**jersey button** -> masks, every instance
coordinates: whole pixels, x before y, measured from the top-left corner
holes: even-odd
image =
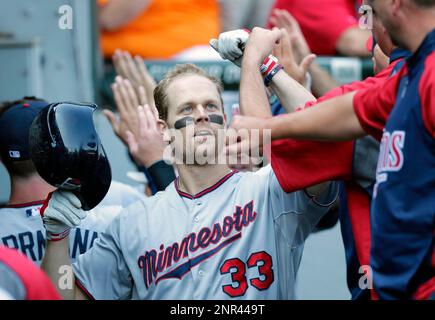
[[[203,202],[199,201],[195,204],[199,206],[203,204],[201,203]]]
[[[199,270],[198,275],[200,279],[203,278],[204,274],[204,271],[203,270]]]
[[[199,222],[200,218],[199,220],[199,217],[196,216],[194,219],[195,222]]]

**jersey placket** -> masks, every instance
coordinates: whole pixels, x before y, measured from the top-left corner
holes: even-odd
[[[204,197],[189,199],[190,203],[189,208],[190,212],[189,216],[191,220],[191,231],[197,235],[202,228],[206,226],[204,223],[204,217],[202,213],[204,206],[204,198],[207,196],[202,196]],[[200,299],[200,293],[195,289],[201,286],[196,285],[204,279],[205,271],[202,264],[197,265],[191,268],[192,277],[195,284],[193,294],[193,299]],[[198,255],[202,253],[201,248],[193,253],[189,253],[189,259],[193,259]]]
[[[202,214],[205,202],[204,199],[206,195],[198,198],[193,197],[189,198],[183,196],[182,198],[189,212],[188,216],[190,229],[190,233],[193,233],[197,235],[202,228],[207,227],[204,223],[204,217]],[[190,272],[193,282],[193,299],[197,300],[201,299],[200,293],[197,292],[198,283],[204,279],[205,271],[201,263],[200,265],[195,266],[191,266]],[[201,254],[203,249],[200,248],[194,252],[188,251],[189,260],[191,261],[197,256]],[[195,246],[197,245],[197,241],[195,237]]]

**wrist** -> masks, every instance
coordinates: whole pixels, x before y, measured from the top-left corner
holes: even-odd
[[[271,72],[275,66],[279,64],[278,60],[275,56],[271,55],[270,55],[264,59],[260,67],[260,71],[263,77],[263,78],[267,76],[267,74]]]
[[[274,89],[276,88],[278,84],[280,84],[283,79],[287,79],[284,77],[291,77],[286,74],[284,70],[285,69],[284,67],[279,70],[278,71],[272,79],[270,85],[271,88]]]
[[[53,232],[46,229],[46,237],[47,241],[52,241],[57,242],[63,240],[69,236],[71,229],[72,228],[67,227],[64,229],[66,230]]]
[[[246,54],[248,52],[246,51],[245,50],[244,56],[242,60],[242,69],[245,70],[255,70],[255,72],[258,72],[258,70],[261,65],[263,60],[258,56]]]
[[[279,117],[279,116],[277,117],[273,117],[266,119],[265,120],[265,127],[269,129],[270,131],[270,137],[272,141],[279,139],[277,130],[276,129],[276,123]]]
[[[163,160],[161,156],[160,157],[154,156],[156,157],[149,158],[149,159],[145,164],[144,162],[144,167],[148,170],[149,168]]]
[[[272,55],[269,55],[263,62],[260,68],[260,71],[264,79],[264,83],[267,88],[269,86],[271,82],[273,77],[282,70],[283,70],[283,66],[281,65],[276,57]]]
[[[263,129],[267,129],[272,130],[273,128],[274,123],[273,122],[274,117],[270,117],[265,119],[264,118]]]
[[[163,159],[163,150],[161,150],[161,152],[146,153],[146,157],[140,157],[135,161],[140,165],[145,166],[143,167],[148,168],[157,162]]]
[[[312,62],[307,71],[310,72],[314,72],[320,68],[320,66],[317,62],[316,60]]]

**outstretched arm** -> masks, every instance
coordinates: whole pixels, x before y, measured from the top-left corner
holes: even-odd
[[[334,141],[349,140],[365,135],[365,133],[361,126],[353,107],[353,98],[356,92],[352,92],[345,95],[326,101],[315,106],[302,111],[280,117],[271,118],[266,121],[265,128],[272,129],[272,140],[287,138]]]
[[[357,92],[352,92],[342,96],[322,102],[312,107],[296,112],[278,117],[263,119],[245,116],[235,116],[232,123],[231,127],[237,130],[242,129],[259,129],[264,136],[266,130],[270,130],[272,140],[277,140],[289,138],[303,140],[328,141],[342,141],[351,140],[366,134],[362,127],[354,110],[353,105],[353,98]],[[238,148],[235,145],[228,148]]]

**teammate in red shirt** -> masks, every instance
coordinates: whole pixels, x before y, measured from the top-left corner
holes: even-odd
[[[299,23],[303,33],[313,53],[320,55],[332,55],[341,54],[351,56],[368,56],[369,54],[365,48],[365,45],[370,35],[370,33],[359,28],[357,7],[358,3],[354,0],[310,0],[308,5],[307,0],[277,0],[273,6],[271,18],[268,27],[274,27],[273,18],[273,14],[276,14],[276,9],[287,10]]]

